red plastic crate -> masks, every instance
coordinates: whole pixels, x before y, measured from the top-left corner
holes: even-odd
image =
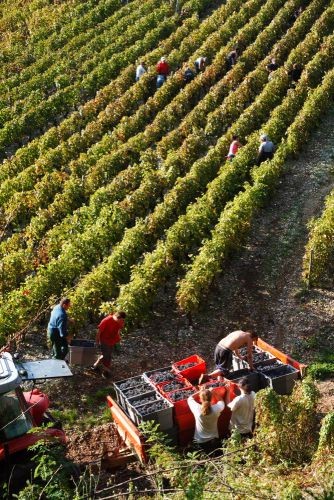
[[[238,384],[235,383],[226,379],[225,380],[226,382],[229,387],[230,397],[230,401],[231,401],[237,396],[241,394],[240,388],[239,388]]]
[[[199,356],[195,354],[175,363],[171,364],[174,371],[192,382],[198,381],[200,375],[206,373],[206,362]],[[187,363],[192,363],[194,362],[197,364],[184,370],[179,370],[179,366],[183,365]]]
[[[166,390],[166,387],[174,381],[167,381],[156,385],[157,390],[165,397],[167,397],[170,392],[174,392],[175,390],[176,389],[170,390]],[[186,388],[190,387],[191,388],[193,387],[191,383],[188,380],[181,376],[178,376],[176,380],[178,382],[182,383],[182,388]]]
[[[191,411],[189,409],[189,412],[184,414],[174,416],[174,421],[177,426],[179,431],[192,430],[194,433],[195,425],[195,419]]]
[[[215,394],[220,394],[222,398],[224,398],[227,390],[229,388],[226,386],[219,386],[221,387],[214,388],[212,393],[212,397],[211,404],[216,404],[220,399],[218,400],[215,396]],[[216,380],[210,379],[209,381],[201,385],[201,388],[210,388],[211,384],[217,382]]]
[[[173,401],[171,397],[173,393],[174,392],[168,393],[166,393],[166,399],[171,402],[174,406],[174,417],[179,415],[183,415],[184,414],[189,413],[190,409],[187,401],[188,397],[193,394],[193,392],[185,390],[185,399],[180,400],[176,401]],[[189,389],[193,389],[194,390],[192,386],[190,386]],[[178,391],[173,391],[176,392]]]

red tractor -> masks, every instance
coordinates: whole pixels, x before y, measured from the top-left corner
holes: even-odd
[[[10,353],[4,352],[0,356],[0,480],[8,482],[9,478],[18,485],[24,478],[29,467],[29,455],[28,448],[41,439],[57,440],[65,444],[66,438],[60,424],[56,422],[48,411],[49,405],[49,399],[47,395],[35,388],[27,392],[23,391],[22,384],[27,381],[35,381],[63,377],[73,376],[65,361],[51,359],[47,360],[28,362],[20,362],[13,359]],[[41,432],[28,432],[35,427],[41,427]]]

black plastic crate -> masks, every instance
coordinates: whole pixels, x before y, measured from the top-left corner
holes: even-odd
[[[284,395],[291,394],[294,387],[296,381],[299,376],[299,372],[300,371],[289,365],[283,364],[280,366],[262,371],[263,376],[268,380],[268,385],[273,389],[279,394]]]
[[[238,370],[231,372],[230,372],[224,377],[227,379],[232,381],[236,383],[240,382],[240,380],[246,377],[247,377],[248,380],[252,390],[256,392],[260,389],[260,386],[259,375],[256,371],[252,371],[246,368]]]

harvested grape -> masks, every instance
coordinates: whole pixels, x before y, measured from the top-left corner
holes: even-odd
[[[122,391],[125,397],[128,398],[142,394],[149,392],[152,390],[152,386],[148,385],[150,384],[144,382],[134,387],[131,387],[123,391]]]
[[[136,408],[145,404],[151,403],[157,401],[158,399],[158,398],[157,394],[152,394],[150,395],[145,397],[139,398],[133,401],[131,401],[131,405]]]
[[[184,383],[181,381],[172,381],[172,382],[165,384],[162,388],[164,392],[170,392],[179,389],[184,388]]]
[[[186,399],[191,395],[195,393],[195,389],[193,388],[188,388],[184,389],[181,389],[169,394],[168,393],[168,398],[173,402],[181,401]]]
[[[197,365],[197,363],[195,362],[189,362],[184,364],[178,365],[177,366],[178,370],[183,371]]]
[[[142,416],[143,416],[163,410],[170,407],[169,406],[167,402],[167,401],[161,399],[151,403],[145,404],[137,408],[138,413]]]
[[[262,371],[267,377],[271,378],[275,378],[280,377],[293,372],[294,371],[293,367],[292,367],[288,365],[282,365],[282,364],[279,366],[275,366],[271,365],[267,367],[265,367]]]
[[[163,382],[175,380],[177,376],[169,370],[163,370],[165,371],[160,371],[149,375],[149,379],[155,384],[161,383]]]
[[[116,383],[116,386],[122,391],[124,391],[130,388],[137,386],[142,382],[144,382],[144,381],[141,375],[137,377],[130,378],[126,380],[125,380],[120,383]]]

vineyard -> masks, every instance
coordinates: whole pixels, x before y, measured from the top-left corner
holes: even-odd
[[[284,174],[286,161],[299,155],[334,97],[334,3],[326,0],[232,0],[221,1],[195,0],[174,1],[66,0],[60,2],[7,0],[0,5],[1,80],[0,85],[0,250],[1,261],[0,342],[24,328],[64,294],[71,298],[71,315],[80,327],[98,319],[99,314],[118,308],[127,312],[127,327],[135,326],[152,313],[158,293],[168,283],[177,281],[174,297],[179,311],[190,315],[204,303],[215,277],[227,267],[229,257],[244,245],[257,212],[267,203]],[[313,258],[314,284],[332,280],[334,229],[333,194],[320,221],[314,223],[305,257],[305,276],[308,269],[311,250],[319,248]],[[260,133],[267,133],[276,146],[274,157],[258,166],[256,162]],[[188,84],[183,80],[184,63],[192,67],[199,56],[207,57],[207,67]],[[173,70],[161,88],[156,89],[156,62],[164,55]],[[232,161],[225,160],[233,135],[238,135],[243,146]],[[288,73],[295,63],[302,67],[301,77],[292,88]],[[240,53],[235,65],[227,68],[227,56],[236,45]],[[135,72],[138,61],[144,61],[149,69],[136,83]],[[267,65],[274,56],[279,68],[269,77]]]

